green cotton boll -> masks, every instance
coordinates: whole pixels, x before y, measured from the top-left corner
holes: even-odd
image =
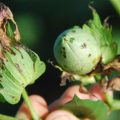
[[[96,66],[100,60],[101,56],[101,53],[99,44],[97,44],[96,39],[88,32],[87,32],[76,26],[72,28],[65,31],[59,35],[55,42],[54,49],[54,55],[56,59],[56,60],[62,69],[67,72],[76,74],[81,75],[87,75],[85,74],[89,73],[96,68]]]
[[[1,88],[0,89],[0,93],[8,103],[12,104],[16,104],[20,100],[23,89],[28,85],[34,83],[36,79],[42,75],[45,71],[45,64],[39,59],[38,55],[29,49],[21,45],[17,45],[16,47],[10,47],[10,51],[6,50],[4,52],[5,60],[1,61],[0,75],[0,84]]]

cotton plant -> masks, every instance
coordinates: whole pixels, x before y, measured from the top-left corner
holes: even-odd
[[[97,74],[95,73],[105,72],[103,71],[113,66],[105,67],[110,63],[117,57],[117,46],[116,42],[112,39],[112,27],[107,24],[109,23],[104,22],[103,25],[98,14],[95,9],[92,8],[93,19],[89,20],[87,24],[85,24],[81,27],[79,26],[75,26],[67,30],[66,30],[59,35],[55,42],[54,49],[54,53],[57,63],[58,61],[59,66],[57,66],[63,73],[62,77],[69,74],[69,75],[71,78],[71,80],[78,80],[82,82],[84,84],[92,83],[95,82],[95,77]]]

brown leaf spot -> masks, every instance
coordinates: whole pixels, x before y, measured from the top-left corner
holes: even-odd
[[[22,73],[22,69],[20,68],[19,64],[16,63],[15,65],[17,69],[20,73]]]

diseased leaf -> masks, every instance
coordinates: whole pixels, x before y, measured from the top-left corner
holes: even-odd
[[[71,112],[79,118],[86,119],[84,118],[89,118],[91,120],[107,120],[107,115],[108,109],[106,105],[101,101],[86,100],[82,100],[80,99],[76,96],[75,95],[72,101],[68,103],[63,106],[62,105],[62,109],[67,110]]]
[[[28,49],[20,45],[16,46],[18,47],[10,47],[11,51],[7,51],[6,49],[4,56],[5,54],[5,59],[2,64],[1,62],[2,67],[0,69],[1,78],[0,82],[0,86],[2,86],[2,90],[1,88],[0,93],[4,98],[5,100],[11,104],[15,104],[19,101],[23,90],[26,86],[35,82],[35,80],[43,74],[45,70],[45,64],[39,59],[38,55],[30,50],[29,51],[31,51],[29,54]],[[34,60],[33,58],[34,56]]]
[[[45,63],[40,60],[38,55],[32,51],[25,47],[20,43],[20,36],[18,28],[16,23],[14,20],[13,15],[9,8],[7,6],[0,2],[0,100],[3,100],[3,97],[8,103],[13,104],[15,104],[19,101],[23,90],[26,86],[35,82],[35,80],[43,74],[45,70]]]

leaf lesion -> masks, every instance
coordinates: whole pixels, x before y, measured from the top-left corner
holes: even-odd
[[[4,59],[4,55],[3,50],[5,49],[9,51],[10,50],[9,46],[10,47],[14,39],[15,42],[19,42],[20,40],[20,36],[18,28],[16,23],[13,17],[13,15],[11,11],[7,6],[0,2],[0,45],[1,43],[0,48],[0,59],[2,60]]]

